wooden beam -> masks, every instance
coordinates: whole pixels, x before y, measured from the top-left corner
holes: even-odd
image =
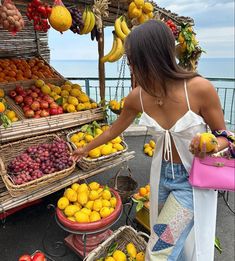
[[[104,63],[101,62],[101,58],[104,56],[104,29],[103,27],[102,31],[99,36],[98,45],[99,62],[98,66],[99,74],[100,94],[100,98],[102,102],[102,105],[104,105],[105,101],[105,67]]]

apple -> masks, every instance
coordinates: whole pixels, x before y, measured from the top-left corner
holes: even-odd
[[[10,97],[13,98],[16,96],[17,96],[17,95],[16,91],[12,90],[9,92]]]
[[[30,110],[30,106],[26,105],[24,106],[22,107],[24,108],[22,108],[24,112],[27,112],[25,111]]]
[[[26,117],[27,118],[31,118],[35,116],[33,115],[35,115],[33,110],[29,109],[30,110],[25,111],[25,113],[24,113]]]
[[[37,110],[35,113],[35,115],[40,115],[42,110]]]
[[[40,106],[42,109],[46,109],[49,108],[49,105],[47,101],[43,100],[42,102],[41,100]]]
[[[58,113],[57,108],[50,108],[49,112],[51,116],[52,115],[57,115]]]
[[[36,111],[40,109],[40,103],[38,101],[34,101],[31,105],[31,109],[34,111]]]
[[[31,256],[27,254],[25,254],[21,256],[18,260],[19,261],[31,261]]]
[[[22,86],[18,85],[17,85],[15,89],[15,91],[18,92],[16,93],[21,95],[24,90]]]
[[[63,114],[63,108],[60,106],[58,106],[57,111],[58,114]]]
[[[38,95],[39,94],[42,93],[39,87],[38,89],[36,86],[35,91]]]
[[[33,256],[32,261],[46,261],[46,259],[45,255],[41,252],[38,252]]]
[[[26,91],[26,95],[30,95],[32,92],[32,90],[28,89]]]
[[[37,98],[38,97],[38,93],[36,92],[32,92],[31,95],[32,98]]]
[[[49,112],[45,111],[47,110],[42,110],[40,116],[42,117],[46,117],[50,115]]]
[[[40,118],[42,117],[38,114],[35,114],[33,118]]]
[[[21,95],[17,95],[17,97],[16,95],[14,99],[16,104],[21,104],[22,103],[24,99]]]
[[[28,96],[27,96],[25,97],[24,98],[24,102],[26,105],[30,105],[34,102],[33,101],[32,97]]]
[[[50,102],[50,108],[58,108],[58,104],[56,102],[52,102],[51,104]]]

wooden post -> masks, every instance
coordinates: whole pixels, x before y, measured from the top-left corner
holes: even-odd
[[[104,105],[105,101],[105,67],[104,63],[101,62],[101,59],[104,55],[104,28],[102,28],[102,31],[99,36],[98,45],[99,63],[98,68],[99,72],[99,76],[100,94],[100,98],[102,102],[102,105]]]

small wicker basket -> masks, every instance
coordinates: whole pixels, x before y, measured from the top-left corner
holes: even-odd
[[[59,138],[58,136],[54,134],[39,136],[36,137],[22,140],[15,142],[9,143],[5,145],[1,146],[0,155],[0,174],[4,182],[6,187],[11,195],[11,196],[15,197],[19,196],[23,194],[27,194],[44,186],[48,184],[59,180],[67,176],[73,172],[75,168],[76,164],[74,161],[72,166],[66,169],[60,171],[45,175],[35,180],[19,185],[15,185],[12,181],[11,177],[7,174],[7,167],[8,163],[21,153],[25,151],[28,147],[34,145],[38,145],[42,143],[50,143]],[[68,149],[72,152],[71,146],[67,142],[68,146]]]
[[[129,202],[128,201],[135,192],[138,186],[137,180],[133,179],[131,170],[127,166],[126,170],[128,171],[128,175],[119,175],[123,172],[124,168],[123,167],[116,173],[115,177],[110,180],[110,182],[109,186],[114,188],[119,194],[121,197],[123,203]]]
[[[123,141],[122,140],[121,144],[124,148],[124,150],[118,151],[109,155],[98,157],[100,158],[93,159],[84,157],[76,163],[82,170],[90,170],[94,169],[118,156],[122,154],[128,150],[128,145]],[[79,132],[80,130],[81,129],[77,129],[67,134],[67,141],[70,142],[73,148],[75,149],[77,148],[75,144],[72,142],[71,142],[70,137],[75,133]]]
[[[146,236],[148,239],[148,235],[144,233],[140,232],[138,232],[131,227],[129,226],[122,226],[117,230],[106,240],[95,249],[88,254],[84,260],[85,261],[93,261],[106,256],[110,247],[113,243],[117,243],[118,244],[118,248],[117,249],[122,251],[126,254],[126,245],[131,241],[135,246],[138,252],[142,251],[145,252],[147,244],[145,240],[142,236]]]

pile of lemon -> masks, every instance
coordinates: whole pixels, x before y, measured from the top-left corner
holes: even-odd
[[[70,141],[78,148],[85,146],[95,138],[100,135],[106,130],[110,127],[107,125],[105,125],[100,127],[96,127],[92,132],[89,127],[83,132],[82,130],[74,134],[70,137]],[[122,143],[122,137],[118,136],[106,144],[100,146],[90,151],[89,151],[87,159],[88,158],[94,159],[102,156],[106,156],[115,153],[115,152],[124,150],[124,146],[120,143]]]
[[[115,111],[119,111],[120,110],[124,107],[125,97],[120,100],[121,101],[113,100],[109,101],[109,108]]]
[[[114,211],[116,207],[117,201],[116,197],[113,196],[108,187],[101,187],[99,183],[95,182],[92,182],[87,185],[86,183],[79,184],[75,182],[71,187],[66,189],[63,196],[58,200],[57,205],[58,208],[63,211],[64,215],[71,221],[80,223],[93,222],[98,221],[109,216]]]
[[[64,111],[67,112],[74,112],[92,109],[94,109],[98,107],[97,103],[91,101],[87,94],[83,92],[80,85],[78,84],[74,84],[69,81],[67,81],[61,86],[54,85],[49,83],[45,84],[45,82],[41,80],[37,80],[35,83],[36,86],[39,87],[44,94],[47,94],[55,100],[58,104],[62,106]]]
[[[125,261],[129,260],[138,261],[143,261],[145,260],[145,256],[144,252],[140,251],[141,252],[137,252],[136,246],[131,242],[125,246],[125,250],[123,251],[118,249],[118,245],[119,244],[115,243],[110,247],[109,254],[104,258],[100,258],[95,261]],[[116,246],[113,250],[113,245]]]
[[[143,149],[145,154],[151,157],[153,156],[156,145],[155,141],[154,140],[150,140],[149,143],[144,144],[144,148]]]
[[[153,5],[149,2],[142,0],[134,0],[129,4],[128,11],[128,15],[130,19],[136,19],[138,24],[141,24],[147,21],[152,18],[153,18],[154,14],[153,13],[154,9]]]

